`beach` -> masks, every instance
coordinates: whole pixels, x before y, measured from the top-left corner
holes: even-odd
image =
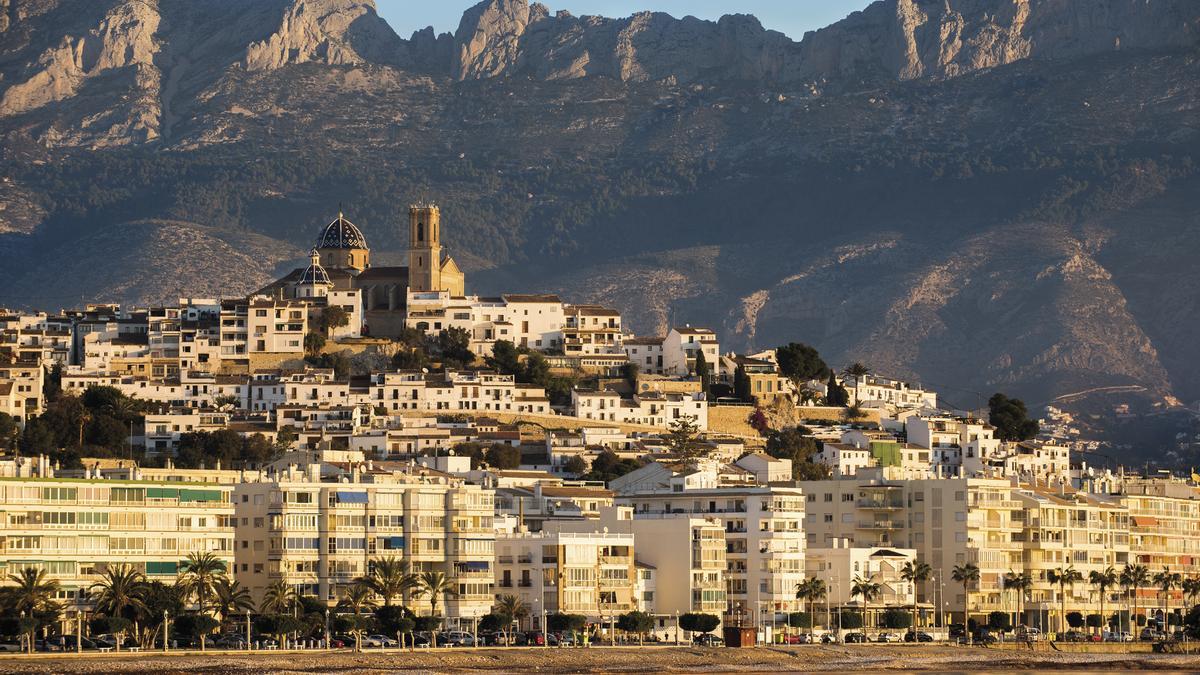
[[[1200,669],[1200,655],[1153,654],[1147,651],[1059,652],[1044,646],[1036,650],[1027,650],[937,645],[806,645],[785,647],[764,646],[748,649],[684,647],[595,647],[587,649],[546,649],[542,648],[397,650],[276,652],[196,652],[164,653],[6,655],[0,658],[0,673],[236,673],[377,673],[405,671],[458,673],[471,671],[556,673],[737,672],[834,672],[900,670],[942,672],[1028,670],[1130,670],[1195,671]]]

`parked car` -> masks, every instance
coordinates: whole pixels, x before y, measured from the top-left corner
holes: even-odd
[[[412,647],[429,647],[431,644],[430,638],[424,634],[418,633],[411,636],[410,635]]]
[[[975,637],[974,644],[983,645],[991,645],[999,642],[998,638],[993,633],[981,633]]]
[[[832,633],[826,633],[820,636],[820,642],[823,644],[832,644],[838,642],[837,636]]]
[[[857,643],[864,643],[868,641],[866,636],[860,632],[853,632],[845,634],[844,641],[846,644]]]
[[[1043,637],[1040,629],[1033,627],[1020,627],[1017,632],[1017,639],[1021,641],[1032,642],[1038,641]]]
[[[19,643],[15,642],[0,642],[0,652],[19,652],[23,650],[23,646]]]
[[[1126,631],[1105,631],[1103,634],[1103,640],[1107,642],[1131,642],[1135,639],[1132,634]]]
[[[722,638],[710,633],[705,633],[695,637],[693,640],[694,645],[710,647],[716,647],[723,646],[724,642]]]
[[[933,636],[924,632],[917,632],[909,631],[904,636],[904,642],[933,642],[934,640]]]
[[[888,632],[880,632],[876,638],[876,642],[883,643],[897,643],[902,641],[902,637],[898,633]]]
[[[398,641],[391,637],[380,634],[374,634],[363,637],[363,647],[390,648],[394,648],[399,646]]]
[[[568,632],[563,633],[556,634],[553,636],[557,639],[557,644],[561,646],[576,646],[576,638],[574,633]]]
[[[954,639],[966,636],[966,631],[963,624],[951,624],[949,627],[949,638]]]
[[[1163,640],[1165,637],[1163,633],[1151,627],[1148,626],[1143,628],[1140,634],[1140,640],[1150,641]]]
[[[445,631],[439,635],[439,644],[445,644],[449,646],[467,647],[475,645],[475,639],[472,634],[464,631]]]

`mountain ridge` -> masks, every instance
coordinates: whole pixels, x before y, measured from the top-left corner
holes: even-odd
[[[467,11],[454,34],[422,30],[400,39],[366,0],[118,1],[73,6],[54,0],[6,0],[0,55],[0,257],[0,303],[53,309],[78,303],[84,288],[96,301],[163,302],[187,288],[243,293],[297,260],[340,203],[365,233],[380,264],[402,257],[408,233],[397,215],[411,199],[435,199],[443,205],[448,243],[475,290],[554,291],[570,300],[614,303],[642,334],[685,321],[719,328],[725,348],[759,348],[798,338],[815,344],[835,363],[864,360],[882,372],[975,391],[1002,389],[1039,401],[1092,386],[1139,384],[1151,402],[1200,400],[1200,371],[1183,336],[1200,330],[1200,277],[1189,260],[1199,254],[1200,60],[1195,41],[1200,4],[1171,0],[1017,0],[886,0],[795,42],[742,15],[711,22],[644,12],[620,19],[575,16],[518,0],[488,0]]]

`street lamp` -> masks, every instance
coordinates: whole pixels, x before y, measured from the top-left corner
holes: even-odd
[[[249,609],[245,609],[245,621],[246,635],[247,651],[251,650],[252,646],[251,641],[251,634],[250,611]]]
[[[164,609],[163,614],[163,650],[165,654],[169,649],[169,618],[168,611]]]
[[[680,624],[679,626],[680,613],[678,609],[675,612],[675,646],[680,646]]]

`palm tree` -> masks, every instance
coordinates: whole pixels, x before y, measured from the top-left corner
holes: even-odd
[[[954,567],[951,575],[953,580],[963,585],[964,593],[964,620],[963,624],[964,630],[967,634],[969,644],[973,639],[969,627],[969,599],[970,585],[979,583],[980,577],[980,570],[976,564],[968,562]]]
[[[262,614],[283,614],[288,612],[294,603],[298,601],[298,595],[295,588],[282,579],[278,579],[267,586],[259,609]]]
[[[1016,607],[1016,617],[1019,619],[1013,623],[1020,625],[1024,625],[1024,618],[1023,610],[1024,594],[1032,585],[1032,577],[1027,573],[1016,573],[1011,570],[1003,576],[1005,590],[1011,589],[1016,591],[1017,598]]]
[[[200,553],[190,553],[180,566],[180,581],[188,592],[196,597],[199,611],[202,615],[206,611],[208,598],[214,595],[217,580],[226,576],[226,563],[210,551]]]
[[[1061,640],[1061,634],[1065,632],[1065,613],[1066,587],[1071,586],[1073,589],[1074,584],[1083,580],[1082,574],[1072,566],[1056,570],[1050,570],[1047,574],[1047,580],[1052,584],[1057,584],[1059,587],[1060,611],[1058,625],[1058,631]]]
[[[1103,637],[1104,627],[1108,623],[1105,614],[1105,597],[1109,589],[1118,584],[1118,576],[1115,570],[1111,565],[1102,571],[1092,570],[1089,575],[1089,581],[1091,585],[1095,586],[1099,589],[1100,595],[1101,634]]]
[[[452,580],[440,571],[425,571],[419,576],[418,587],[421,593],[429,597],[431,608],[431,616],[436,616],[438,603],[443,595],[458,595]]]
[[[214,588],[215,593],[214,610],[220,616],[222,621],[226,621],[231,617],[254,610],[254,606],[250,591],[241,585],[239,581],[231,580],[227,577],[219,577]]]
[[[812,635],[814,623],[813,616],[813,603],[818,602],[826,596],[827,592],[826,584],[823,580],[816,578],[811,578],[796,584],[795,588],[796,598],[805,602],[806,610],[808,611],[810,623],[810,629],[809,634]]]
[[[89,586],[89,591],[95,591],[95,602],[94,606],[97,611],[112,617],[124,618],[128,609],[136,612],[145,610],[144,599],[146,583],[144,574],[128,565],[121,564],[105,568],[100,580]],[[119,651],[123,633],[116,636],[116,649]],[[137,630],[135,625],[135,635]]]
[[[858,390],[857,382],[858,378],[864,377],[871,372],[869,367],[859,362],[855,362],[843,368],[843,375],[847,378],[855,378],[855,391],[854,408],[859,403],[857,394]]]
[[[1168,629],[1169,625],[1168,619],[1170,594],[1171,590],[1179,586],[1181,579],[1181,574],[1170,572],[1168,567],[1164,566],[1161,572],[1157,573],[1153,576],[1153,582],[1159,589],[1163,598],[1163,622],[1161,628],[1164,632]]]
[[[365,581],[374,592],[383,598],[384,607],[390,606],[393,598],[404,595],[418,586],[418,577],[410,571],[410,566],[408,562],[390,556],[383,558],[378,558],[372,561],[371,570]]]
[[[917,627],[917,586],[930,580],[933,575],[933,569],[929,564],[922,561],[907,561],[901,569],[901,578],[913,585],[912,630],[915,638]]]
[[[1181,586],[1185,597],[1190,600],[1192,605],[1196,604],[1196,598],[1200,596],[1200,578],[1196,577],[1189,577],[1183,579]]]
[[[50,611],[57,607],[54,598],[59,589],[59,581],[48,578],[45,569],[25,567],[17,574],[10,574],[7,579],[14,583],[15,587],[4,588],[6,609],[13,614],[27,614],[31,617],[38,613]],[[32,654],[35,629],[30,631],[28,650]]]
[[[454,588],[453,581],[440,571],[425,571],[419,577],[418,588],[422,594],[428,595],[431,607],[431,616],[437,616],[437,605],[440,598],[444,595],[456,595],[458,591]],[[436,633],[431,631],[431,646],[436,647]]]
[[[1149,583],[1150,579],[1150,574],[1148,569],[1145,565],[1135,564],[1127,564],[1121,573],[1119,582],[1128,590],[1132,588],[1133,594],[1133,613],[1130,618],[1130,629],[1132,633],[1135,626],[1135,617],[1139,608],[1138,591]]]
[[[363,631],[358,619],[364,609],[370,609],[374,607],[373,597],[376,593],[368,580],[360,578],[344,590],[343,596],[339,602],[340,606],[351,609],[354,614],[354,624],[351,631],[355,636],[356,643],[355,647],[356,651],[361,651],[361,636]]]
[[[873,577],[868,577],[856,576],[851,587],[851,597],[861,596],[863,599],[863,620],[862,625],[864,642],[866,639],[866,631],[869,613],[869,602],[878,596],[882,589],[881,584],[873,581]]]
[[[529,609],[519,597],[514,595],[499,595],[493,609],[494,614],[510,618],[506,624],[504,634],[507,636],[510,632],[512,620],[520,620],[528,617],[529,613]]]

